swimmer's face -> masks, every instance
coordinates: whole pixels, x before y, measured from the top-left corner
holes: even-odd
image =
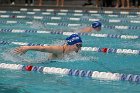
[[[101,31],[101,27],[96,27],[98,28],[94,28],[94,30],[99,31]]]
[[[80,49],[81,51],[82,43],[78,43],[74,45],[76,46],[76,48],[75,52],[77,53]]]

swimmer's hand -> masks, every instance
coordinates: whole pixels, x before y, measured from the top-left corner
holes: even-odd
[[[19,55],[25,54],[28,50],[28,46],[21,46],[17,48],[12,52],[15,54],[21,54]]]

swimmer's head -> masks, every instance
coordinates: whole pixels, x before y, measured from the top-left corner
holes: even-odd
[[[82,43],[82,40],[80,36],[76,34],[72,34],[72,35],[66,38],[67,44],[68,45],[73,45],[78,43]]]
[[[96,21],[92,23],[92,28],[97,31],[100,31],[101,30],[101,26],[102,26],[101,22],[97,21]]]
[[[66,38],[67,44],[68,45],[69,45],[73,47],[74,51],[77,52],[80,50],[81,50],[82,44],[82,40],[80,36],[76,34],[72,34],[72,35]],[[72,46],[72,45],[73,45],[74,46]]]

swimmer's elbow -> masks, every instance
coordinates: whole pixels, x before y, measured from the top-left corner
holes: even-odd
[[[46,46],[42,46],[38,49],[42,52],[48,52],[49,50],[50,49]]]
[[[42,48],[41,46],[39,50],[42,52],[46,52],[51,53],[55,52],[55,48],[54,50],[51,46],[42,46]]]

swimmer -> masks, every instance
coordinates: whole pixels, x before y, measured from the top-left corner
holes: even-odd
[[[86,32],[99,31],[101,30],[101,26],[102,26],[101,22],[97,21],[95,21],[93,22],[91,27],[87,27],[82,29],[81,32],[85,32],[86,34]]]
[[[50,53],[48,57],[49,60],[54,59],[59,59],[63,58],[65,54],[68,54],[75,51],[77,53],[80,49],[81,51],[82,44],[82,40],[80,36],[76,34],[72,34],[72,35],[66,38],[66,43],[64,45],[58,46],[21,46],[15,49],[14,52],[16,54],[20,54],[20,55],[24,54],[28,51],[30,50],[37,51],[46,52]]]

